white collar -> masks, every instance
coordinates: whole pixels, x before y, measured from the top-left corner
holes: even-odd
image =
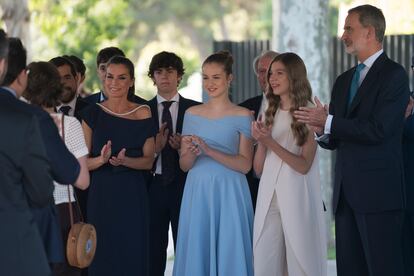
[[[157,104],[159,104],[165,101],[167,101],[166,99],[161,96],[162,95],[157,94]],[[170,99],[170,101],[173,101],[178,103],[179,101],[179,93],[176,93],[175,96]]]
[[[381,49],[366,59],[363,63],[366,67],[371,68],[373,64],[379,56],[383,53],[383,49]]]

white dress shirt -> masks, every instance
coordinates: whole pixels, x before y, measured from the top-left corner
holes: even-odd
[[[169,109],[171,114],[173,127],[173,132],[175,135],[176,131],[177,119],[178,115],[179,99],[179,95],[178,93],[169,101],[174,101],[171,105]],[[162,123],[162,113],[164,108],[162,102],[166,101],[168,101],[158,94],[157,95],[157,103],[158,113],[159,127],[161,127]],[[162,172],[161,160],[162,156],[160,153],[157,160],[155,173],[157,174],[161,174]]]

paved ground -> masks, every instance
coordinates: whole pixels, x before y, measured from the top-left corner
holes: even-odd
[[[166,269],[165,276],[170,276],[172,275],[173,267],[173,253],[174,255],[173,248],[173,243],[171,235],[171,230],[170,233],[169,243],[168,252],[168,259]],[[333,260],[328,260],[328,276],[336,276],[336,262]]]
[[[328,260],[328,276],[336,276],[336,266],[335,261]],[[167,266],[165,274],[165,276],[170,276],[172,275],[173,265],[173,261],[171,260],[167,262]]]

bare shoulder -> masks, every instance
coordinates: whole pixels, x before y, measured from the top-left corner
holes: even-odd
[[[195,105],[190,107],[185,111],[189,113],[190,113],[194,115],[201,115],[205,109],[205,105],[203,104],[199,104],[201,105]]]
[[[250,110],[246,108],[236,105],[235,104],[231,110],[234,115],[239,116],[251,116],[252,114]]]

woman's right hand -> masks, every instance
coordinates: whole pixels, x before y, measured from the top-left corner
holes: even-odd
[[[112,152],[111,146],[111,142],[109,139],[106,144],[102,147],[100,156],[103,164],[106,164],[109,160],[111,156]]]

